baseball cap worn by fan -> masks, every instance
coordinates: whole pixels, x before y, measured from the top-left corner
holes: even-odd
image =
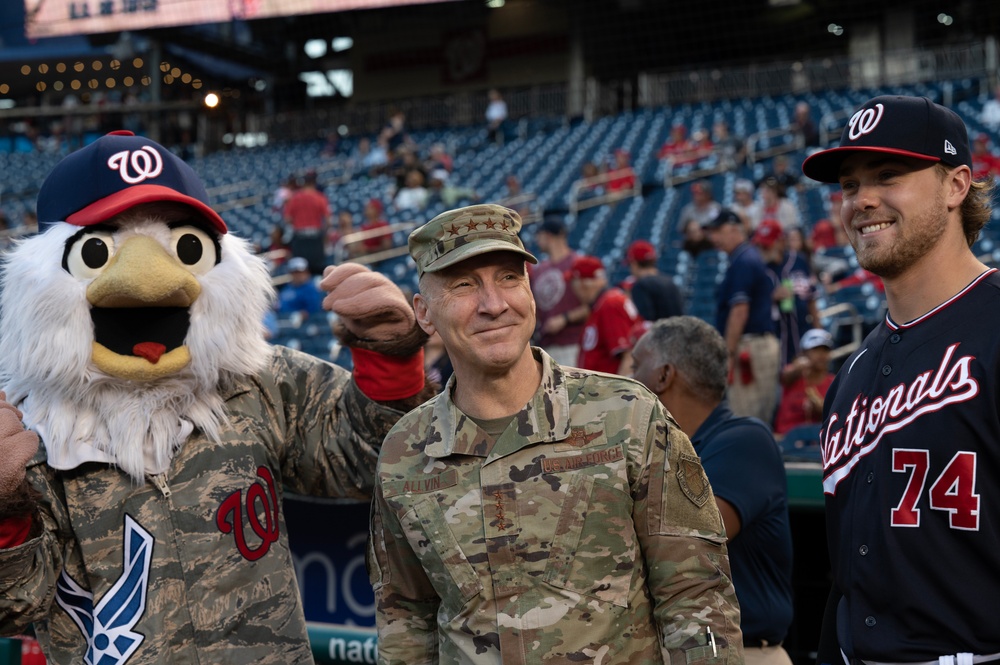
[[[171,201],[188,205],[219,233],[227,233],[226,223],[210,206],[208,194],[199,177],[189,165],[158,143],[124,130],[109,133],[89,145],[70,154],[55,166],[40,188],[37,203],[38,224],[41,231],[59,221],[78,226],[89,226],[103,222],[141,203]]]
[[[536,233],[543,232],[558,236],[565,235],[567,231],[566,226],[561,217],[551,216],[546,216],[538,226]]]
[[[742,225],[742,219],[733,211],[724,207],[714,219],[702,225],[704,229],[716,229],[727,224]]]
[[[952,167],[963,166],[971,167],[972,162],[967,129],[964,122],[956,113],[923,97],[881,96],[870,100],[854,113],[843,131],[839,146],[813,154],[804,161],[802,168],[804,175],[821,182],[838,183],[842,161],[856,152],[880,152],[945,164]]]
[[[800,346],[803,351],[819,347],[833,348],[833,339],[830,333],[823,329],[818,328],[814,328],[807,331],[801,338]]]
[[[629,247],[626,253],[626,262],[636,262],[655,261],[657,258],[657,253],[654,246],[649,242],[645,240],[635,240]]]
[[[300,257],[293,257],[288,261],[287,266],[289,272],[295,272],[308,271],[309,267],[307,259]]]
[[[753,242],[759,246],[766,249],[772,247],[778,240],[784,236],[784,231],[779,222],[773,219],[764,219],[759,225],[753,235]]]
[[[480,204],[443,212],[412,232],[408,239],[409,252],[416,264],[419,275],[438,271],[462,261],[482,254],[498,251],[510,251],[519,254],[532,264],[537,264],[537,258],[525,249],[518,235],[522,222],[517,212],[496,204]]]
[[[582,255],[575,258],[566,274],[567,279],[579,278],[580,279],[592,279],[598,277],[605,277],[606,275],[602,261],[597,257],[586,255]]]

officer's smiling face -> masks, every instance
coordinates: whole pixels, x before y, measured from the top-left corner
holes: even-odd
[[[945,176],[928,161],[876,152],[858,152],[845,159],[841,166],[839,180],[843,193],[841,220],[862,267],[885,278],[894,278],[932,254],[942,235],[949,229],[949,204],[954,198],[954,180]]]
[[[437,272],[425,274],[420,283],[421,292],[413,298],[418,322],[426,332],[440,334],[457,373],[462,369],[487,374],[502,372],[514,365],[526,351],[535,326],[535,304],[530,289],[523,256],[513,252],[499,251],[473,257]]]

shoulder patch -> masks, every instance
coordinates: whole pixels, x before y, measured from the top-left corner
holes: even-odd
[[[678,460],[676,474],[680,487],[685,496],[698,507],[704,506],[710,495],[710,485],[699,458],[685,453],[680,453]]]

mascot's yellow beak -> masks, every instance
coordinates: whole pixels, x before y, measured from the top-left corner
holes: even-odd
[[[147,381],[174,374],[188,365],[192,359],[184,341],[189,325],[189,308],[201,293],[201,287],[195,277],[157,241],[147,236],[134,236],[123,243],[105,269],[86,289],[95,329],[92,357],[95,364],[102,372],[124,379]]]

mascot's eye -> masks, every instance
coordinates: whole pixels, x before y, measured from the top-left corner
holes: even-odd
[[[209,233],[197,227],[185,225],[172,229],[172,247],[178,259],[196,274],[205,274],[218,263],[218,254],[217,245]]]
[[[65,267],[73,276],[82,279],[91,279],[99,275],[109,262],[114,252],[114,243],[110,233],[98,231],[90,233],[86,233],[75,239],[65,258]]]

